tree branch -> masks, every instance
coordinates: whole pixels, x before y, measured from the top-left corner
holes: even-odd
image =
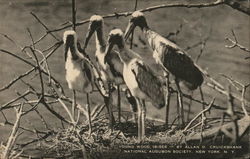
[[[15,83],[24,77],[28,75],[35,70],[38,66],[33,64],[26,60],[16,55],[15,54],[3,49],[0,49],[1,52],[8,54],[15,57],[15,58],[19,59],[32,66],[33,66],[33,68],[22,74],[17,77],[11,81],[5,86],[0,89],[0,92],[5,90],[12,86]],[[61,40],[60,42],[56,43],[57,44],[53,50],[49,53],[46,55],[46,59],[48,59],[62,44]],[[61,87],[59,82],[52,76],[51,77],[51,78],[55,83],[57,85],[62,89],[62,87]],[[40,61],[40,65],[41,64],[46,60],[44,59]],[[42,71],[44,73],[48,76],[50,75],[46,72]]]
[[[196,4],[186,3],[181,3],[163,4],[154,6],[143,9],[141,9],[138,11],[145,12],[151,12],[151,11],[163,8],[179,7],[192,8],[203,8],[212,7],[225,4],[246,14],[250,15],[250,11],[242,8],[244,8],[244,7],[235,2],[236,3],[228,2],[225,1],[231,1],[229,0],[218,0],[216,1],[215,1],[207,3],[200,3]],[[132,14],[133,12],[134,11],[129,11],[128,12],[124,12],[109,14],[101,16],[104,18],[113,18],[126,17]],[[49,30],[47,31],[48,33],[60,31],[68,28],[72,27],[73,24],[71,24],[55,29]],[[89,19],[88,19],[77,22],[76,21],[76,26],[79,26],[89,22]]]
[[[185,128],[183,131],[183,132],[187,132],[186,131],[191,125],[195,120],[203,114],[211,109],[215,100],[215,98],[213,98],[213,99],[210,103],[208,107],[203,110],[193,118]]]
[[[40,19],[35,13],[31,12],[29,13],[44,27],[47,32],[49,29]],[[53,37],[58,41],[60,41],[60,39],[56,37],[53,33],[48,32],[48,34],[49,34]],[[35,44],[40,41],[41,40],[37,40],[35,43]]]
[[[247,7],[244,6],[240,4],[241,3],[235,0],[224,0],[224,3],[229,6],[232,7],[232,8],[244,13],[248,15],[250,15],[250,10],[249,6]]]
[[[228,37],[224,38],[227,40],[231,42],[233,44],[231,45],[227,45],[224,47],[229,48],[231,48],[229,49],[237,47],[244,51],[248,53],[250,53],[250,50],[244,46],[243,46],[240,44],[239,44],[236,36],[233,30],[232,29],[232,34],[234,38],[234,40],[233,40]]]

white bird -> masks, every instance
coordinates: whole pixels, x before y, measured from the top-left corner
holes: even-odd
[[[182,81],[191,91],[202,85],[203,81],[203,75],[198,66],[193,62],[191,58],[187,53],[174,43],[163,37],[154,31],[149,28],[145,17],[143,13],[139,11],[135,11],[132,15],[132,17],[130,20],[125,33],[125,39],[127,40],[131,32],[134,30],[136,26],[139,26],[142,31],[145,35],[147,40],[153,51],[153,57],[155,60],[163,69],[165,71],[164,74],[168,74],[169,71],[173,75],[174,75],[178,93],[178,99],[179,106],[181,110],[181,114],[179,114],[182,124],[184,123],[183,117],[184,115],[182,103],[182,94],[179,85],[179,81]]]
[[[63,39],[65,48],[65,61],[66,79],[68,86],[73,92],[72,113],[73,119],[74,117],[76,105],[76,91],[84,93],[86,93],[87,103],[88,114],[89,128],[89,133],[91,134],[92,129],[91,122],[90,105],[89,98],[89,93],[93,92],[93,88],[94,76],[91,67],[87,61],[79,57],[80,52],[77,48],[77,35],[75,31],[71,31],[66,31],[65,30]]]
[[[104,21],[102,16],[98,15],[92,15],[90,19],[89,25],[88,32],[86,35],[86,41],[85,39],[84,49],[86,49],[89,41],[94,32],[95,33],[96,41],[96,48],[95,55],[97,63],[99,69],[101,74],[101,78],[108,86],[110,93],[111,91],[111,84],[113,84],[117,85],[118,98],[117,102],[118,106],[118,121],[120,124],[121,110],[121,105],[120,88],[120,84],[124,84],[123,75],[123,65],[124,65],[119,56],[117,52],[113,51],[113,50],[108,54],[105,53],[106,45],[106,41],[104,40],[103,29]],[[129,97],[132,98],[134,97]]]
[[[152,70],[146,65],[138,54],[126,47],[125,42],[123,36],[123,32],[119,29],[115,29],[110,32],[108,39],[108,42],[106,52],[108,55],[112,49],[114,45],[117,45],[119,50],[119,54],[124,64],[123,73],[124,80],[131,93],[136,99],[138,107],[138,138],[140,142],[145,136],[145,119],[146,115],[145,100],[149,100],[155,107],[160,109],[165,105],[164,92],[163,86],[160,79],[156,76]]]

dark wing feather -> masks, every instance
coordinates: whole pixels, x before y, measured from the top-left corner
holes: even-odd
[[[193,90],[195,89],[203,83],[203,76],[202,72],[198,69],[189,56],[180,50],[178,50],[174,48],[166,46],[164,53],[164,60],[163,65],[177,78],[183,81],[186,86],[190,89]]]
[[[136,77],[137,82],[139,87],[141,91],[147,95],[151,100],[152,104],[159,109],[163,107],[165,104],[164,92],[163,89],[161,81],[153,72],[149,67],[137,61],[136,64],[136,66],[132,71]]]

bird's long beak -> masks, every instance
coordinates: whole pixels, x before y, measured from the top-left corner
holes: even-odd
[[[129,22],[129,23],[126,29],[124,36],[125,42],[127,40],[131,33],[135,28],[135,24],[133,22]]]
[[[68,55],[66,54],[68,54],[68,50],[74,45],[74,39],[73,35],[68,35],[66,38],[64,46],[65,46],[64,50],[65,48],[64,52],[65,51],[64,53],[65,57],[65,62],[66,60]]]
[[[68,52],[68,51],[70,47],[71,46],[67,43],[63,44],[65,45],[64,48],[64,52],[65,50],[64,54],[65,62],[67,59],[68,54],[67,56]]]
[[[104,63],[106,63],[108,59],[106,58],[109,56],[107,56],[111,51],[114,45],[112,42],[108,42],[106,48],[105,53],[106,55],[104,59]]]
[[[90,23],[89,26],[88,31],[86,35],[84,46],[83,50],[84,49],[86,49],[89,41],[95,30],[93,29],[92,24],[94,23]]]

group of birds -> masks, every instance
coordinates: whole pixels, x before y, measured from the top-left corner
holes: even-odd
[[[101,75],[100,76],[110,93],[115,85],[118,91],[118,99],[119,97],[119,86],[123,84],[127,86],[128,90],[126,91],[127,97],[132,105],[134,106],[133,111],[137,111],[138,137],[139,142],[143,140],[145,136],[145,128],[146,108],[145,101],[151,102],[153,106],[159,109],[165,106],[166,102],[164,83],[155,73],[139,54],[130,49],[125,42],[136,27],[139,27],[148,41],[148,43],[152,49],[152,54],[155,61],[162,68],[164,75],[171,74],[175,79],[178,92],[178,95],[181,96],[181,92],[179,82],[182,81],[191,91],[202,85],[203,81],[203,75],[196,64],[192,60],[190,56],[183,50],[179,46],[150,29],[143,13],[139,11],[135,11],[131,17],[125,33],[123,33],[121,29],[114,29],[110,31],[106,42],[103,33],[103,29],[104,21],[102,17],[98,15],[94,15],[90,18],[88,31],[83,50],[85,50],[92,35],[95,33],[96,43],[96,50],[95,54],[96,58],[96,62]],[[79,56],[81,53],[77,46],[77,36],[75,31],[65,31],[64,36],[65,56],[66,79],[70,89],[73,90],[73,94],[72,115],[75,111],[75,91],[79,91],[87,94],[87,99],[89,123],[89,128],[91,132],[91,120],[89,104],[89,94],[93,89],[94,76],[90,64],[85,60]],[[182,101],[179,101],[179,107],[183,113]],[[112,48],[117,45],[118,51],[116,51]],[[182,119],[184,114],[179,114]]]

